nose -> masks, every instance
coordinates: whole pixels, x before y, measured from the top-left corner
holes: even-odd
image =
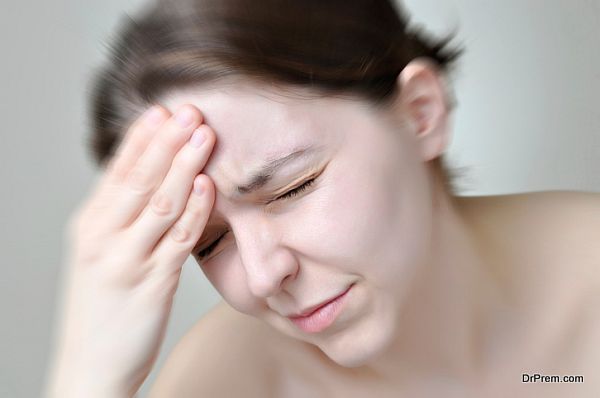
[[[281,244],[281,239],[277,231],[265,221],[254,219],[239,229],[237,244],[240,259],[245,271],[248,288],[255,297],[266,298],[277,294],[289,280],[295,279],[298,269],[297,261],[290,251]]]

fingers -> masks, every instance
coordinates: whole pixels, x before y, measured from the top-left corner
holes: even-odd
[[[210,155],[215,141],[214,133],[208,125],[201,125],[194,133],[191,139],[184,145],[175,158],[169,171],[164,180],[153,195],[148,204],[143,210],[141,214],[129,227],[132,235],[132,246],[136,250],[142,250],[144,254],[152,250],[161,237],[181,215],[189,199],[194,179],[201,171]]]
[[[135,220],[145,206],[156,189],[160,185],[171,166],[174,157],[184,143],[188,141],[193,131],[202,121],[202,116],[196,108],[190,105],[185,105],[176,112],[174,116],[166,120],[128,174],[119,192],[109,210],[106,221],[108,228],[122,228],[127,226]]]
[[[130,129],[130,133],[125,136],[123,142],[119,147],[113,158],[114,159],[107,175],[108,179],[118,183],[123,182],[128,174],[148,145],[151,139],[159,128],[169,116],[165,109],[158,105],[152,107],[146,111],[142,117],[136,120]]]
[[[156,246],[154,250],[153,256],[157,259],[156,264],[152,272],[161,275],[169,275],[179,270],[200,238],[203,232],[210,215],[215,198],[214,185],[208,176],[201,174],[194,181],[194,187],[187,201],[185,209],[179,218],[168,230],[162,237]]]
[[[132,124],[112,158],[107,165],[106,171],[98,186],[97,194],[101,195],[111,187],[117,186],[123,183],[129,172],[133,167],[147,147],[152,138],[161,126],[170,115],[168,111],[159,105],[155,105],[148,110]]]

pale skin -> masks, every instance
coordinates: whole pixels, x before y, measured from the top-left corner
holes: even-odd
[[[151,369],[159,349],[183,260],[228,232],[200,266],[224,300],[187,334],[170,356],[152,390],[150,397],[223,396],[400,396],[533,396],[543,391],[544,396],[585,396],[600,391],[600,381],[592,371],[600,366],[600,352],[594,343],[600,330],[597,232],[600,228],[600,200],[597,194],[558,192],[458,198],[451,202],[438,185],[427,163],[444,153],[450,139],[449,115],[442,78],[429,62],[415,59],[398,76],[401,93],[385,111],[372,108],[355,99],[283,96],[248,83],[178,92],[166,98],[157,123],[136,122],[95,192],[73,218],[71,233],[71,287],[49,396],[75,396],[93,391],[102,396],[132,396]],[[299,330],[285,316],[318,302],[353,283],[342,313],[331,327],[314,335]],[[320,148],[280,172],[258,192],[232,198],[233,187],[247,179],[247,174],[268,159],[308,145]],[[522,384],[521,374],[585,375],[585,384]],[[193,120],[187,128],[175,127],[168,110],[192,109]],[[313,185],[286,201],[271,201],[316,175]],[[209,138],[199,149],[189,145],[189,138],[199,125]],[[153,204],[158,192],[167,194],[172,204],[170,211],[157,211]],[[169,237],[172,225],[183,225],[189,236],[180,243]],[[194,179],[206,189],[200,196],[191,193]]]

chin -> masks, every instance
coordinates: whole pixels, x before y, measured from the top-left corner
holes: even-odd
[[[322,352],[338,365],[348,368],[354,368],[368,365],[378,359],[393,343],[395,334],[394,330],[395,320],[388,316],[378,322],[374,320],[363,325],[359,325],[351,330],[347,330],[333,336],[325,342],[318,345]]]

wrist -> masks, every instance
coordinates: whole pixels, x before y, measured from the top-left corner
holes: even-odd
[[[83,397],[88,398],[130,398],[135,395],[127,392],[115,383],[108,382],[101,377],[97,377],[94,372],[85,371],[81,369],[74,370],[74,368],[63,365],[55,369],[50,378],[45,398],[79,398]]]
[[[89,385],[82,383],[74,382],[67,384],[58,384],[49,389],[46,395],[46,398],[83,398],[81,397],[90,398],[131,398],[133,397],[117,390],[106,386]]]
[[[67,381],[59,381],[51,385],[47,391],[46,398],[79,398],[83,397],[88,398],[132,398],[134,395],[127,394],[120,389],[116,387],[104,384],[94,383],[90,383],[87,381],[74,379]]]

